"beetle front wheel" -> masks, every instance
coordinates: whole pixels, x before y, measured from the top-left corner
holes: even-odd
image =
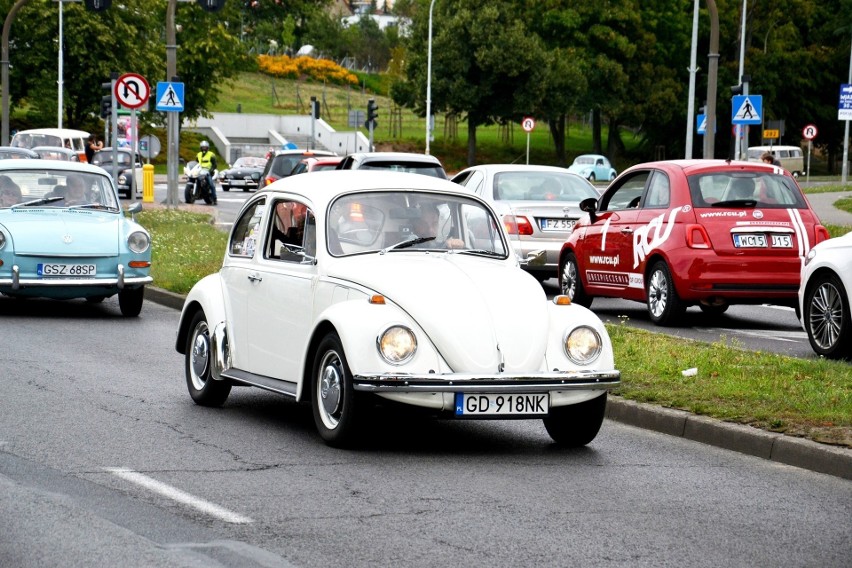
[[[210,330],[203,311],[198,311],[191,321],[190,330],[185,349],[185,371],[187,387],[191,397],[198,405],[215,407],[223,405],[229,395],[231,388],[231,383],[225,380],[214,380],[211,372],[214,354],[211,350]]]
[[[329,333],[320,343],[316,351],[312,370],[311,389],[311,402],[315,424],[320,435],[327,445],[334,447],[347,447],[353,443],[358,433],[359,421],[359,405],[355,403],[360,397],[354,392],[352,375],[347,363],[341,340],[336,333]]]

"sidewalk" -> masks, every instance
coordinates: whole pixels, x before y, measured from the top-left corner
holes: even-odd
[[[822,444],[804,439],[766,431],[743,425],[726,422],[677,410],[626,400],[616,396],[610,396],[607,403],[606,418],[626,424],[692,440],[768,460],[846,479],[852,480],[852,449]],[[178,310],[183,306],[184,296],[149,286],[144,294],[147,300]]]

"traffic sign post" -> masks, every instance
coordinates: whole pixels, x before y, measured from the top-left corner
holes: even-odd
[[[135,73],[127,73],[118,77],[115,83],[113,91],[116,100],[124,107],[131,109],[130,141],[131,155],[131,166],[134,172],[130,181],[130,200],[136,200],[136,184],[135,167],[138,145],[136,109],[146,105],[150,96],[150,86],[144,77]],[[117,145],[117,141],[113,142]]]
[[[530,139],[530,133],[534,130],[535,126],[535,122],[534,118],[530,117],[524,117],[521,124],[523,129],[527,133],[526,156],[526,164],[529,165]]]
[[[806,177],[806,181],[809,185],[810,162],[811,156],[812,140],[817,136],[818,132],[816,125],[812,124],[807,124],[803,129],[802,133],[804,138],[808,140],[807,172]]]

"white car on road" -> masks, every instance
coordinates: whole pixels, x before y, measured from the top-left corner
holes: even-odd
[[[583,446],[595,438],[604,418],[607,391],[621,383],[607,332],[598,316],[560,295],[550,301],[535,279],[520,269],[498,217],[486,202],[450,182],[424,175],[379,171],[330,171],[288,177],[258,191],[246,201],[233,227],[221,270],[200,280],[187,295],[180,320],[175,349],[184,355],[186,381],[191,397],[202,406],[224,405],[233,385],[251,385],[310,403],[319,434],[331,446],[347,446],[370,433],[360,429],[375,403],[391,401],[454,419],[541,418],[552,439],[565,446]]]

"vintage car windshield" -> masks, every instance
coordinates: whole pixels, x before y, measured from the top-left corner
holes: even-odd
[[[807,208],[804,198],[792,179],[781,174],[764,173],[719,172],[689,176],[688,181],[694,206],[699,208],[710,207],[750,207],[773,208]]]
[[[113,154],[112,150],[103,150],[95,153],[92,162],[96,165],[111,164],[113,159]],[[130,166],[131,162],[131,153],[124,151],[116,151],[117,163],[121,166]]]
[[[0,208],[48,207],[53,208],[80,208],[106,210],[118,212],[120,210],[116,195],[108,177],[104,175],[57,169],[23,169],[0,171]]]
[[[590,197],[597,198],[600,194],[584,179],[571,173],[518,171],[516,172],[505,172],[495,175],[494,182],[494,199],[505,201],[559,201],[578,202]]]
[[[348,194],[338,198],[329,207],[327,224],[328,230],[327,241],[330,254],[338,256],[376,252],[391,253],[406,251],[424,251],[447,250],[506,259],[508,251],[499,222],[488,209],[479,202],[462,196],[412,191],[381,191]]]
[[[235,168],[249,168],[247,167],[263,168],[267,159],[262,158],[250,157],[239,157],[235,162],[232,167]]]

